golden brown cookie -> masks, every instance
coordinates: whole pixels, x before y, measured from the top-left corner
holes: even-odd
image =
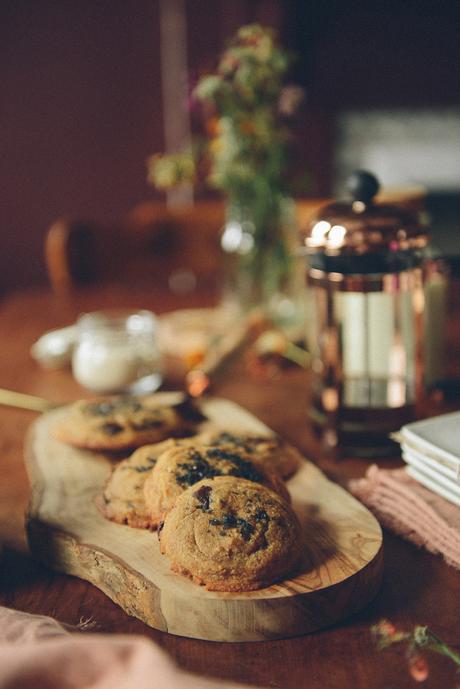
[[[172,570],[187,575],[197,583],[205,585],[209,590],[222,591],[248,591],[267,586],[291,574],[300,558],[301,550],[301,528],[296,516],[290,507],[278,494],[262,485],[239,478],[227,476],[202,480],[181,494],[159,530],[161,552],[170,558]]]
[[[299,467],[302,460],[302,456],[297,449],[290,445],[281,438],[275,435],[267,436],[260,436],[229,433],[231,432],[222,431],[216,434],[207,434],[206,438],[209,443],[215,445],[228,448],[237,447],[242,448],[250,455],[263,462],[273,470],[286,479],[293,475]]]
[[[263,484],[275,491],[286,501],[290,500],[289,494],[280,476],[255,457],[254,453],[248,453],[245,448],[235,445],[217,446],[207,442],[202,442],[199,435],[195,440],[186,444],[179,441],[171,444],[158,460],[156,465],[145,481],[144,490],[146,509],[152,524],[158,524],[174,504],[177,498],[182,492],[202,479],[226,475],[242,478]]]
[[[55,425],[52,431],[55,438],[65,443],[81,448],[92,450],[115,452],[158,442],[172,436],[191,435],[205,418],[192,402],[187,401],[174,405],[164,405],[156,395],[141,397],[132,397],[126,396],[102,398],[90,401],[82,400],[71,405],[66,416]]]
[[[144,446],[138,449],[128,458],[117,464],[107,482],[102,494],[95,500],[99,509],[106,518],[115,522],[139,528],[148,528],[152,526],[148,515],[145,509],[145,503],[143,489],[146,478],[153,469],[159,457],[170,445],[173,441],[168,440],[158,443]]]

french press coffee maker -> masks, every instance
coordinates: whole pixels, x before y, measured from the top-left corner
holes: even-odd
[[[308,308],[307,338],[312,358],[312,395],[309,412],[316,428],[320,429],[326,445],[360,456],[377,456],[387,454],[391,448],[388,434],[414,418],[416,401],[422,393],[424,381],[435,373],[441,355],[439,339],[445,291],[445,278],[435,270],[426,229],[414,213],[399,207],[373,202],[380,184],[369,172],[359,171],[350,176],[347,186],[352,201],[332,203],[320,209],[302,237],[303,252],[307,255]]]

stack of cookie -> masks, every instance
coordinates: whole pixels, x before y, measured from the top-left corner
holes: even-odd
[[[140,398],[111,398],[88,402],[82,401],[73,405],[67,417],[56,426],[53,433],[60,440],[82,448],[111,452],[137,448],[130,456],[118,462],[97,501],[99,509],[107,519],[136,528],[158,529],[161,551],[170,559],[172,569],[215,591],[247,591],[263,587],[281,579],[293,571],[300,558],[301,532],[298,520],[290,506],[290,497],[283,480],[295,472],[301,459],[297,451],[276,437],[239,435],[222,430],[199,433],[204,418],[198,408],[189,402],[177,405],[161,405],[155,396]]]

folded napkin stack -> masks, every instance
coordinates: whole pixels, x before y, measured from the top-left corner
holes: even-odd
[[[350,481],[349,490],[373,511],[384,526],[416,544],[424,547],[431,552],[441,554],[448,564],[460,569],[460,411],[406,425],[395,437],[401,443],[402,455],[407,467],[402,469],[386,470],[371,465],[364,478]]]
[[[423,485],[456,505],[460,506],[460,411],[408,424],[403,427],[397,437],[401,444],[402,456],[407,465],[406,472]]]

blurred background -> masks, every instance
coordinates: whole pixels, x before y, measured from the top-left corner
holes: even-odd
[[[187,83],[214,66],[225,42],[241,25],[254,22],[276,27],[282,41],[297,57],[290,79],[306,88],[306,102],[297,126],[299,156],[309,180],[302,194],[321,199],[340,194],[344,178],[355,168],[370,168],[387,187],[426,186],[435,239],[445,252],[460,253],[458,222],[460,215],[460,76],[458,49],[460,3],[419,0],[389,0],[385,2],[322,0],[138,0],[128,3],[121,0],[3,0],[0,6],[0,81],[2,88],[0,116],[1,180],[0,291],[47,283],[42,241],[50,223],[63,214],[93,219],[110,225],[126,214],[135,204],[156,197],[147,183],[145,162],[150,153],[181,145],[187,134],[187,120],[177,114],[178,104],[186,102]]]

